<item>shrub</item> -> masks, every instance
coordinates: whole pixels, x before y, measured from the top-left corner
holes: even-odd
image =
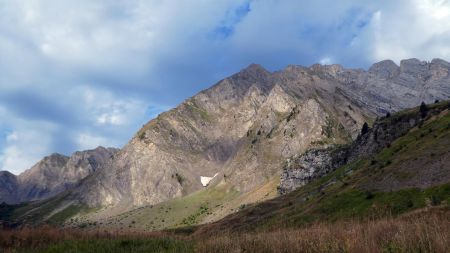
[[[425,118],[427,116],[428,108],[424,102],[422,102],[420,106],[420,113],[422,118]]]
[[[367,122],[365,122],[362,127],[361,131],[361,135],[365,135],[369,130],[369,126],[368,126]]]

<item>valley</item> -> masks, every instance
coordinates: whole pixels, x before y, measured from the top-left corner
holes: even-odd
[[[9,193],[16,188],[31,189],[20,185],[22,174],[18,177],[4,173],[1,191],[4,203],[0,205],[0,220],[5,228],[31,229],[26,236],[34,236],[32,227],[52,226],[49,231],[60,228],[69,238],[79,230],[91,234],[77,243],[94,238],[110,240],[125,240],[139,248],[162,243],[170,253],[174,246],[177,252],[224,252],[231,249],[242,250],[247,246],[264,251],[276,244],[270,237],[285,237],[290,252],[316,240],[307,236],[302,246],[295,246],[292,238],[313,231],[329,234],[337,223],[339,233],[347,234],[352,229],[366,231],[371,245],[364,245],[341,238],[333,243],[329,237],[316,242],[323,247],[343,247],[352,251],[359,247],[372,247],[377,239],[373,233],[386,226],[396,229],[414,226],[414,216],[420,220],[419,228],[440,237],[430,246],[438,252],[449,249],[445,229],[433,230],[427,224],[429,218],[441,224],[448,224],[450,196],[450,105],[448,101],[450,77],[434,73],[425,79],[419,79],[411,70],[416,60],[406,60],[395,72],[389,62],[376,63],[368,73],[361,70],[346,70],[339,66],[289,67],[282,71],[271,73],[257,65],[253,65],[188,99],[176,108],[162,114],[149,122],[121,150],[100,148],[77,153],[70,157],[51,155],[23,174],[42,178],[42,191],[27,190],[29,198],[19,203]],[[48,193],[45,183],[49,174],[41,171],[63,173],[70,170],[70,175],[79,175],[63,188],[57,185]],[[416,250],[424,248],[422,244],[409,245],[394,238],[384,238],[380,247],[397,247]],[[404,78],[415,78],[417,83],[425,83],[427,88],[421,91],[415,86],[402,86]],[[381,83],[391,88],[389,93],[373,97],[373,90]],[[437,67],[450,69],[450,64],[435,60],[426,67],[431,70]],[[405,91],[418,95],[402,99]],[[98,231],[115,231],[112,237]],[[367,231],[366,224],[373,224],[373,230]],[[410,239],[420,235],[403,235]],[[379,74],[391,71],[389,77]]]

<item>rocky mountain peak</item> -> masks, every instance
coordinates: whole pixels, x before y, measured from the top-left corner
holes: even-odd
[[[26,201],[43,199],[54,196],[59,193],[73,187],[78,184],[81,180],[90,175],[96,170],[109,162],[118,150],[113,148],[96,147],[98,148],[91,150],[74,152],[70,157],[58,153],[54,153],[45,157],[31,168],[18,175],[17,177],[8,172],[0,172],[0,202],[4,201],[8,203],[17,203]]]
[[[399,74],[400,68],[400,67],[391,60],[384,60],[374,64],[369,68],[369,72],[379,76],[383,78],[391,78]]]
[[[23,178],[33,177],[32,175],[40,176],[44,170],[45,171],[61,168],[66,164],[69,159],[69,157],[58,153],[54,153],[50,155],[45,157],[31,168],[25,171],[21,174],[19,175],[19,179],[25,179]]]
[[[310,65],[309,69],[313,74],[325,76],[330,76],[335,78],[341,73],[344,71],[344,67],[342,65],[338,64],[325,65],[319,64],[315,64],[311,66]]]
[[[432,58],[431,64],[446,66],[446,67],[450,68],[450,63],[442,59],[438,58],[434,58],[433,60]]]
[[[270,76],[271,72],[270,72],[260,65],[258,64],[250,64],[250,65],[231,77],[231,79],[238,81],[242,81],[253,82],[253,83],[261,81],[266,79]]]
[[[0,171],[0,176],[4,176],[13,175],[11,172],[7,171]]]
[[[14,201],[14,192],[17,188],[17,177],[13,174],[7,171],[0,171],[0,203],[5,202],[10,202]]]
[[[450,68],[450,63],[444,60],[440,59],[433,59],[430,64],[430,67],[431,77],[433,80],[437,80],[450,77],[449,76]]]
[[[429,65],[430,64],[426,61],[421,61],[415,58],[411,58],[411,59],[402,60],[400,63],[400,72],[403,73],[420,78],[420,79],[424,79],[428,77]]]
[[[220,81],[210,88],[205,90],[194,96],[198,102],[205,103],[210,103],[204,107],[215,107],[218,105],[221,107],[234,106],[236,102],[241,102],[242,100],[247,94],[252,86],[264,93],[268,93],[273,85],[271,78],[272,73],[265,69],[261,65],[255,64],[248,65],[248,67],[233,75]]]
[[[293,64],[289,65],[282,71],[285,72],[289,72],[287,73],[291,72],[306,71],[309,69],[305,67],[300,65],[291,65]]]
[[[270,74],[270,71],[266,70],[263,66],[259,64],[251,63],[251,64],[247,66],[247,67],[240,71],[240,73],[250,74],[257,75],[265,75]]]
[[[10,172],[8,171],[0,171],[0,182],[2,182],[2,183],[0,183],[1,184],[4,182],[9,181],[15,180],[16,176]]]
[[[44,157],[42,161],[49,161],[53,162],[62,163],[68,160],[69,158],[68,156],[58,153],[52,153],[51,155]]]

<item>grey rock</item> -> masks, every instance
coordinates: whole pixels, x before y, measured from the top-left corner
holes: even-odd
[[[370,73],[374,74],[376,76],[386,79],[392,78],[396,76],[400,73],[400,67],[395,64],[392,60],[385,60],[374,64],[370,67],[369,72]]]
[[[382,150],[398,138],[404,135],[413,128],[418,126],[425,120],[420,113],[411,114],[397,115],[388,118],[384,117],[377,120],[367,133],[358,136],[350,145],[338,146],[334,146],[324,149],[311,149],[300,155],[296,155],[286,161],[280,179],[280,184],[277,191],[281,194],[286,194],[296,189],[309,183],[313,180],[324,176],[342,166],[349,163],[360,159],[369,158]],[[433,109],[428,112],[428,116],[438,115],[443,109]]]
[[[15,198],[15,191],[17,190],[18,184],[17,179],[15,175],[7,171],[0,171],[0,203],[4,202],[7,203],[11,203],[15,201],[14,196]]]
[[[9,204],[47,199],[67,190],[71,189],[79,184],[79,182],[94,172],[100,167],[107,163],[117,151],[116,149],[99,147],[93,150],[84,151],[80,152],[76,152],[69,157],[56,153],[44,158],[31,168],[16,176],[4,173],[0,174],[0,178],[8,179],[8,181],[0,179],[0,202],[5,202]]]

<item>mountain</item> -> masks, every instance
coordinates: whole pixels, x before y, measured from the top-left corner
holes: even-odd
[[[121,150],[68,191],[40,203],[23,209],[33,210],[37,217],[49,210],[52,215],[45,213],[46,220],[59,210],[58,220],[66,220],[75,214],[77,225],[83,223],[92,224],[97,222],[107,226],[118,226],[138,224],[147,229],[156,229],[214,221],[238,210],[244,205],[277,197],[277,190],[286,160],[313,150],[322,150],[349,143],[358,138],[362,126],[366,121],[371,126],[375,119],[388,113],[416,106],[423,101],[427,103],[450,98],[450,64],[437,58],[430,62],[409,59],[401,61],[400,66],[391,61],[383,61],[375,64],[367,71],[360,69],[347,69],[339,65],[289,66],[281,71],[269,72],[259,65],[253,64],[209,88],[186,100],[174,109],[163,113],[143,126]],[[202,185],[201,178],[214,176],[206,188]],[[84,212],[77,214],[69,210],[69,201],[75,209],[83,208]]]
[[[255,64],[188,99],[176,108],[162,114],[145,125],[117,155],[108,170],[99,170],[94,177],[87,179],[77,193],[82,202],[92,206],[138,206],[157,203],[190,194],[203,188],[199,177],[211,177],[218,173],[211,186],[223,180],[232,185],[238,192],[249,192],[262,185],[279,172],[280,165],[286,158],[303,152],[312,147],[324,147],[330,144],[344,143],[356,137],[363,123],[388,112],[416,106],[422,102],[433,102],[437,99],[448,99],[450,95],[449,63],[436,59],[430,62],[423,62],[416,59],[402,60],[399,67],[391,61],[384,61],[373,65],[369,71],[346,69],[339,65],[290,66],[283,70],[272,73]]]
[[[249,205],[217,222],[199,227],[195,233],[201,234],[267,230],[302,226],[316,222],[358,219],[371,219],[386,216],[395,217],[419,209],[442,208],[443,213],[448,213],[450,200],[450,101],[429,105],[425,118],[418,107],[378,119],[373,127],[350,144],[319,151],[315,150],[297,157],[285,165],[281,180],[283,195],[259,204]],[[314,157],[320,161],[315,163],[307,157]],[[312,152],[319,156],[311,156]]]
[[[18,184],[16,176],[11,173],[7,171],[0,171],[0,202],[13,203],[15,202],[14,196],[18,186]]]
[[[49,156],[45,157],[31,168],[23,172],[17,177],[10,173],[6,172],[1,172],[0,177],[1,182],[0,187],[0,202],[5,202],[10,204],[47,199],[74,187],[83,179],[91,174],[110,160],[117,150],[112,148],[107,148],[99,147],[93,150],[89,150],[80,152],[76,152],[69,157],[56,153]]]

